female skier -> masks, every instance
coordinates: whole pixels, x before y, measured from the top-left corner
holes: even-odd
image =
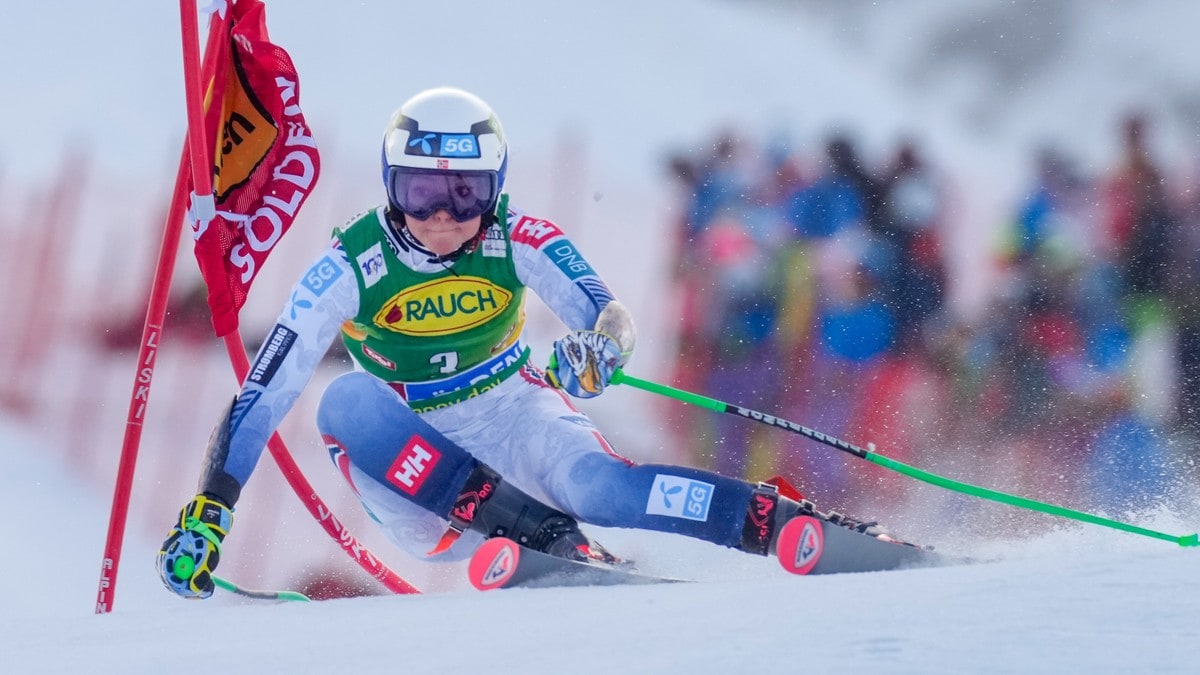
[[[673,532],[760,555],[773,551],[776,532],[791,516],[812,512],[812,504],[782,497],[776,489],[681,466],[638,465],[618,455],[592,423],[563,393],[586,399],[600,394],[634,349],[635,331],[630,315],[563,232],[551,222],[525,214],[503,194],[508,151],[501,124],[489,106],[474,95],[451,87],[421,92],[398,108],[383,136],[382,175],[388,202],[359,216],[340,229],[293,288],[240,391],[211,437],[197,494],[183,508],[157,556],[160,575],[168,589],[188,599],[210,597],[221,544],[232,526],[234,507],[269,438],[307,384],[323,355],[339,336],[358,367],[334,380],[322,395],[316,422],[333,460],[369,514],[396,545],[424,559],[449,561],[465,557],[487,537],[501,535],[550,554],[585,561],[614,559],[579,530],[578,523]],[[525,290],[532,290],[570,330],[555,346],[546,371],[533,366],[523,339]],[[866,531],[871,524],[842,523]]]

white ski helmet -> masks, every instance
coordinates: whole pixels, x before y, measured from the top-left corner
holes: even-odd
[[[488,104],[476,96],[458,88],[440,87],[421,92],[404,103],[394,114],[384,134],[382,168],[390,205],[401,212],[423,219],[439,208],[447,209],[460,222],[493,210],[503,187],[507,161],[507,146],[500,122]],[[430,190],[430,181],[437,182],[437,189]]]

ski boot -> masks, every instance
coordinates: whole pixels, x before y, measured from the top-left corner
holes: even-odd
[[[578,562],[595,562],[622,567],[627,564],[583,533],[574,518],[535,499],[501,478],[499,474],[481,463],[472,472],[449,515],[451,528],[443,538],[443,542],[431,554],[446,549],[461,532],[468,530],[479,532],[488,538],[502,536],[510,539],[525,547]]]
[[[752,494],[743,529],[740,550],[761,555],[775,555],[779,532],[787,522],[799,516],[810,516],[886,541],[898,543],[908,543],[892,538],[876,521],[862,521],[834,511],[821,512],[795,488],[782,478],[777,477],[758,484]]]

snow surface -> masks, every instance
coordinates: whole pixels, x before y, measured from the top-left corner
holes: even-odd
[[[0,552],[0,664],[7,673],[357,673],[732,673],[1195,673],[1200,632],[1200,550],[1100,529],[1069,529],[1002,547],[994,543],[972,552],[992,562],[944,568],[806,578],[787,575],[775,563],[664,535],[619,533],[622,546],[653,548],[658,566],[705,579],[699,583],[644,587],[513,590],[480,593],[469,588],[426,595],[354,598],[313,603],[278,603],[243,599],[221,593],[204,602],[183,601],[162,590],[149,567],[151,543],[130,540],[125,547],[137,562],[124,564],[117,610],[101,617],[92,613],[98,552],[102,549],[108,499],[67,478],[34,451],[38,444],[7,422],[0,425],[0,448],[9,461],[0,476],[0,512],[5,513],[5,543]],[[1183,524],[1165,516],[1147,523],[1176,532]]]
[[[297,61],[306,109],[326,152],[326,186],[358,207],[377,198],[377,140],[386,117],[410,92],[448,82],[478,91],[499,110],[515,147],[510,186],[531,209],[565,220],[600,269],[619,267],[610,242],[633,231],[645,244],[629,275],[613,275],[617,293],[630,299],[645,336],[638,363],[649,371],[670,345],[657,320],[672,316],[666,300],[647,293],[674,202],[661,167],[666,151],[701,147],[724,124],[760,140],[787,131],[796,150],[813,151],[834,126],[856,131],[876,154],[909,132],[927,142],[934,161],[969,189],[960,204],[957,264],[968,270],[1028,176],[1031,148],[1049,137],[1095,168],[1116,154],[1116,120],[1132,104],[1147,106],[1169,123],[1157,141],[1176,167],[1195,160],[1199,65],[1194,45],[1200,2],[917,0],[903,3],[759,2],[755,13],[728,1],[567,3],[533,0],[502,8],[491,2],[446,2],[432,15],[383,0],[338,3],[335,20],[322,16],[329,2],[268,2],[271,31]],[[1195,645],[1200,644],[1199,551],[1095,527],[1068,527],[1041,515],[1023,522],[1029,532],[1060,527],[1044,535],[997,541],[947,538],[934,517],[919,524],[941,550],[994,561],[962,567],[805,579],[787,577],[771,562],[664,535],[603,531],[601,541],[652,569],[702,579],[703,583],[662,587],[517,591],[482,594],[449,582],[430,595],[276,605],[220,595],[205,603],[183,602],[162,590],[152,570],[158,524],[127,531],[115,613],[95,617],[93,605],[111,493],[69,470],[17,421],[0,428],[0,513],[5,514],[0,555],[0,670],[7,673],[317,672],[674,673],[774,672],[927,673],[1197,673]],[[182,129],[183,103],[175,3],[147,0],[112,3],[2,1],[0,28],[0,124],[0,209],[13,214],[12,194],[49,180],[67,146],[88,147],[97,159],[97,208],[154,210],[168,188]],[[1182,517],[1166,511],[1137,518],[1137,524],[1180,535],[1197,531],[1194,509]],[[266,270],[247,311],[270,318],[279,299]],[[288,245],[308,252],[329,221],[285,241],[272,264],[284,265]],[[349,213],[328,208],[325,217],[337,223]],[[111,410],[119,418],[126,380]],[[134,514],[159,523],[169,514]]]

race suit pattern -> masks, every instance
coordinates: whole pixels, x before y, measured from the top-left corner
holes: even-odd
[[[358,371],[336,378],[323,397],[317,421],[333,459],[366,509],[395,544],[419,557],[428,554],[447,525],[440,508],[462,487],[431,480],[398,489],[393,473],[380,468],[405,457],[398,443],[433,429],[453,445],[443,448],[443,465],[466,466],[465,460],[484,462],[522,491],[585,522],[601,526],[637,528],[677,533],[726,546],[738,546],[752,485],[685,466],[637,465],[617,455],[588,417],[545,381],[542,371],[525,363],[478,393],[443,407],[409,407],[396,386]],[[324,250],[298,282],[255,362],[231,416],[231,441],[224,469],[241,486],[249,478],[269,436],[295,402],[346,321],[359,313],[360,288],[354,264],[337,241]],[[508,210],[508,236],[483,240],[479,255],[511,255],[518,281],[537,294],[570,330],[592,330],[602,309],[614,300],[611,292],[574,246],[553,223]],[[375,215],[399,261],[413,271],[432,274],[444,271],[447,264],[398,240],[381,209]],[[480,541],[472,534],[432,559],[460,559]],[[461,372],[491,362],[457,364]]]
[[[352,264],[334,239],[292,288],[289,299],[256,357],[232,414],[230,446],[224,470],[243,486],[251,475],[269,437],[295,403],[334,341],[339,338],[343,323],[359,312],[359,291]],[[532,290],[570,330],[591,329],[602,309],[614,296],[557,226],[510,207],[508,218],[513,259],[519,280]],[[434,273],[444,269],[443,263],[430,261],[428,253],[404,246],[389,232],[389,241],[400,260],[416,272]],[[375,210],[381,227],[387,228],[383,207]],[[462,370],[476,364],[463,363]]]

